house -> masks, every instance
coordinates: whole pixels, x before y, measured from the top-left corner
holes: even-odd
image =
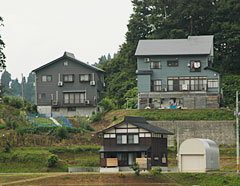
[[[212,68],[213,62],[213,35],[207,35],[205,36],[190,36],[186,39],[149,40],[140,40],[137,47],[135,54],[137,57],[137,69],[138,103],[139,109],[150,108],[154,108],[158,109],[165,108],[218,108],[220,100],[220,76],[219,72]]]
[[[157,166],[168,167],[167,139],[167,135],[173,135],[173,133],[148,123],[145,118],[137,117],[125,116],[123,121],[99,132],[99,133],[103,135],[103,145],[100,151],[100,162],[102,170],[109,168],[114,168],[118,170],[124,170],[124,168],[131,166],[135,162],[139,163],[141,169],[149,169],[152,167]]]
[[[63,56],[52,61],[32,71],[35,73],[35,84],[36,92],[35,101],[38,107],[39,113],[49,114],[51,113],[59,115],[70,116],[76,116],[74,115],[82,116],[91,115],[94,111],[95,113],[100,110],[97,106],[98,102],[103,98],[103,92],[105,84],[104,81],[104,71],[100,69],[78,60],[75,57],[73,53],[65,52]]]

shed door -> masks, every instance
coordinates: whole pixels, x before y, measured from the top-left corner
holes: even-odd
[[[183,158],[181,160],[182,172],[203,172],[205,171],[204,156],[202,155],[184,155],[180,156]]]

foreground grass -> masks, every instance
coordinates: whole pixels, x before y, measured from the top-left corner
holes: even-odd
[[[230,174],[222,173],[203,173],[199,174],[195,173],[162,173],[158,175],[152,175],[148,173],[137,176],[135,174],[127,173],[102,174],[100,173],[76,174],[48,174],[36,175],[32,174],[26,175],[15,175],[17,174],[2,176],[4,175],[0,175],[0,183],[3,183],[8,186],[13,185],[33,185],[38,186],[56,185],[54,186],[63,185],[82,185],[95,186],[100,185],[123,186],[144,186],[148,185],[155,186],[194,186],[192,185],[201,186],[240,186],[240,176],[235,173]]]

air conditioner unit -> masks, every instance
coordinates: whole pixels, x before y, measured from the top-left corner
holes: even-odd
[[[86,105],[87,104],[90,104],[90,100],[85,100]]]
[[[146,62],[150,62],[150,58],[144,58],[145,63]]]
[[[95,86],[95,81],[90,81],[90,85]]]
[[[53,105],[57,105],[59,103],[57,101],[53,101],[52,104]]]
[[[58,84],[58,86],[63,86],[63,82],[61,81],[59,81]]]

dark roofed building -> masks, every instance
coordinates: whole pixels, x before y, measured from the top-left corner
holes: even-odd
[[[48,114],[53,113],[58,115],[73,116],[77,115],[82,116],[90,115],[94,112],[96,113],[99,109],[97,106],[98,102],[103,98],[103,92],[105,84],[104,81],[104,72],[103,70],[83,62],[75,58],[74,54],[65,51],[64,55],[32,71],[35,73],[36,79],[35,83],[36,91],[35,101],[38,107],[39,113]]]
[[[173,133],[161,128],[155,126],[148,123],[145,118],[139,117],[126,116],[123,121],[119,123],[101,131],[98,133],[103,135],[103,145],[100,151],[100,157],[101,169],[102,171],[107,170],[104,168],[114,168],[118,170],[121,170],[132,165],[135,162],[139,163],[141,169],[149,169],[152,167],[157,166],[168,167],[167,142],[167,135],[173,135]]]

